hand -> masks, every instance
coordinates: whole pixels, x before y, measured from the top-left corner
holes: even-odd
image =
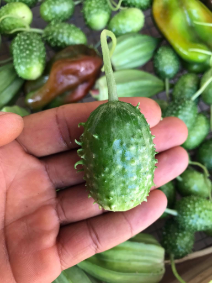
[[[79,160],[76,151],[77,146],[74,140],[79,138],[83,128],[78,128],[78,123],[86,121],[90,113],[100,104],[100,102],[68,105],[28,116],[23,119],[15,114],[1,113],[0,118],[0,181],[0,270],[1,282],[8,283],[49,283],[58,277],[62,270],[72,266],[96,253],[106,250],[126,240],[143,230],[160,217],[166,206],[166,198],[161,191],[155,190],[151,192],[148,201],[127,212],[106,212],[99,210],[98,205],[93,205],[93,200],[89,199],[83,183],[83,173],[77,173],[74,167],[75,162]],[[121,99],[136,105],[140,100],[141,110],[151,127],[152,134],[157,137],[153,140],[156,144],[158,167],[155,172],[155,183],[158,187],[173,179],[184,171],[188,163],[188,156],[185,150],[178,146],[184,142],[187,136],[187,129],[183,122],[176,118],[166,118],[160,122],[161,112],[159,106],[152,100],[145,98]],[[64,190],[56,191],[63,188]]]

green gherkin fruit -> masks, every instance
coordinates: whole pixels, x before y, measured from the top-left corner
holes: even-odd
[[[193,73],[188,73],[183,75],[182,75],[175,85],[173,89],[172,95],[173,99],[183,98],[190,99],[191,99],[194,94],[198,91],[199,87],[200,80],[198,76],[199,75],[197,75]]]
[[[183,198],[175,204],[175,209],[178,213],[177,217],[175,218],[179,225],[184,229],[195,232],[200,231],[204,231],[212,229],[212,202],[206,199],[195,196],[189,196]]]
[[[102,30],[107,24],[110,18],[111,14],[111,10],[108,4],[107,0],[97,0],[99,1],[93,0],[84,0],[83,5],[83,13],[86,23],[91,29],[96,30]]]
[[[166,223],[163,230],[162,246],[165,248],[166,253],[170,255],[172,254],[173,255],[175,259],[181,258],[192,252],[193,245],[194,245],[195,238],[194,237],[194,233],[187,230],[179,227],[178,223],[171,218]]]
[[[80,144],[82,147],[78,152],[82,160],[75,164],[75,168],[79,164],[83,164],[83,168],[85,173],[84,178],[86,182],[89,193],[100,206],[107,210],[116,211],[126,211],[136,206],[146,200],[153,183],[156,160],[155,155],[156,153],[150,128],[144,116],[138,108],[128,103],[122,102],[118,100],[117,92],[110,59],[110,55],[106,40],[107,35],[111,37],[115,43],[114,35],[111,31],[104,30],[101,35],[101,40],[107,80],[108,86],[109,101],[101,105],[93,111],[84,126],[84,132],[80,139]]]
[[[211,171],[212,169],[212,139],[210,139],[205,141],[200,145],[200,146],[197,151],[196,157],[197,161],[204,165],[207,169]]]
[[[211,182],[210,180],[205,178],[205,175],[191,168],[186,169],[181,175],[181,180],[177,180],[176,179],[178,192],[183,196],[186,196],[193,195],[205,198],[208,198],[211,193]]]
[[[177,117],[183,121],[186,125],[189,130],[193,125],[194,125],[198,110],[196,103],[190,100],[184,99],[176,99],[170,103],[166,110],[165,109],[164,117],[167,117],[172,116]]]
[[[202,114],[204,113],[199,113],[196,118],[195,122],[191,129],[189,129],[187,140],[184,142],[183,147],[188,150],[192,150],[196,148],[202,143],[209,133],[210,129],[210,124],[209,120],[206,115]]]
[[[133,7],[143,10],[143,11],[149,9],[151,7],[152,1],[153,0],[123,0],[122,3],[123,6],[129,7]]]
[[[40,7],[40,12],[41,16],[45,21],[49,22],[54,20],[59,21],[63,21],[67,20],[73,15],[75,6],[73,0],[47,0],[43,2]]]
[[[160,190],[166,195],[168,203],[167,202],[167,207],[170,208],[172,208],[174,206],[176,198],[176,190],[174,185],[173,182],[170,182],[160,187],[159,190]],[[160,217],[163,218],[169,215],[166,213],[162,213],[164,214]]]

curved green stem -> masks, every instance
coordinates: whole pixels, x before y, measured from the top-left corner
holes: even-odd
[[[110,31],[106,30],[103,30],[101,34],[101,42],[103,57],[105,73],[107,82],[108,90],[108,99],[110,102],[113,101],[118,101],[118,98],[116,85],[113,72],[110,58],[114,51],[116,46],[116,38],[114,34]],[[111,37],[112,41],[112,48],[110,52],[109,50],[107,40],[107,36]]]
[[[169,80],[167,77],[165,80],[165,89],[166,93],[167,101],[169,101]]]
[[[205,26],[212,26],[212,23],[206,23],[202,22],[194,21],[195,24]]]
[[[211,78],[207,80],[201,88],[192,96],[191,100],[194,101],[201,93],[202,95],[202,93],[208,86],[212,81],[212,76]]]
[[[10,34],[12,34],[16,32],[22,31],[29,32],[33,32],[41,34],[43,34],[44,31],[40,29],[32,28],[27,29],[21,28],[17,28],[19,29],[15,29],[10,32]]]
[[[17,16],[10,15],[6,15],[1,18],[0,19],[0,24],[4,19],[8,18],[12,18],[17,19],[21,21],[22,21],[22,22],[26,29],[30,28],[29,27],[29,26],[24,20]]]
[[[119,0],[118,4],[116,3],[112,0],[107,0],[107,2],[109,6],[112,11],[116,11],[120,9],[121,7],[122,1],[124,0]]]
[[[178,216],[178,212],[177,211],[172,209],[166,208],[164,212],[166,212],[166,213],[174,216]]]
[[[174,260],[174,256],[172,255],[170,255],[171,265],[172,271],[177,280],[181,283],[186,283],[180,276],[177,271],[176,268]]]
[[[204,54],[209,55],[211,56],[212,54],[212,52],[205,50],[193,48],[190,48],[189,51],[192,51]]]
[[[11,58],[10,58],[0,61],[0,65],[3,64],[7,63],[13,60],[12,56]]]

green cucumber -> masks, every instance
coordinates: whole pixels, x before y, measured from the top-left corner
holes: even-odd
[[[191,168],[187,168],[180,176],[180,180],[176,179],[177,189],[181,196],[188,196],[193,195],[205,198],[208,198],[211,193],[211,183],[210,179],[206,178],[204,174],[197,171]]]
[[[108,28],[110,30],[117,36],[119,36],[128,33],[137,32],[141,30],[143,28],[144,24],[144,15],[142,11],[136,8],[130,8],[128,9],[124,9],[122,10],[111,19],[109,23]]]
[[[211,171],[212,169],[212,139],[210,139],[205,141],[204,141],[200,146],[197,151],[196,156],[197,161],[204,165],[207,169]]]
[[[144,11],[150,8],[152,3],[152,0],[123,0],[122,3],[123,6],[130,7],[134,7],[140,9]]]
[[[54,20],[59,21],[63,21],[67,20],[73,15],[74,11],[75,5],[73,0],[46,0],[41,4],[40,8],[40,12],[41,18],[45,20],[46,22],[50,22]]]
[[[75,141],[82,147],[78,152],[81,160],[75,164],[75,169],[77,165],[82,164],[84,171],[84,177],[90,196],[102,207],[107,210],[118,211],[126,211],[136,206],[146,200],[153,185],[154,174],[156,161],[155,156],[156,152],[151,133],[150,128],[144,116],[138,108],[128,103],[119,101],[117,95],[115,82],[110,61],[110,56],[106,39],[107,35],[111,36],[115,43],[114,34],[109,31],[104,30],[101,35],[101,40],[108,86],[109,101],[101,105],[92,112],[86,123],[81,124],[84,128],[84,132],[80,138],[80,142]]]
[[[160,41],[159,39],[153,37],[148,35],[144,35],[136,33],[132,33],[124,35],[123,35],[117,38],[117,46],[111,58],[113,66],[115,70],[128,69],[135,68],[141,66],[142,66],[149,61],[152,57],[157,46]]]
[[[167,207],[169,208],[173,208],[174,205],[176,200],[176,190],[173,182],[170,182],[160,187],[159,190],[160,190],[166,195],[168,203],[167,202]],[[167,213],[163,213],[161,217],[162,218],[167,217],[168,215]]]
[[[166,253],[169,255],[173,255],[175,259],[178,259],[183,257],[191,253],[193,248],[195,239],[194,237],[194,233],[188,230],[183,229],[179,227],[178,223],[171,218],[166,222],[163,230],[162,245],[165,249]]]
[[[8,34],[14,30],[16,29],[28,27],[31,24],[33,17],[32,11],[30,10],[28,6],[23,3],[19,2],[15,3],[9,3],[4,6],[0,9],[0,33],[3,34]]]
[[[111,14],[111,10],[108,4],[107,0],[97,0],[99,1],[93,0],[84,0],[83,5],[83,13],[86,24],[92,29],[95,30],[102,30],[107,24],[110,18]]]
[[[202,93],[201,96],[203,101],[208,104],[212,104],[212,83],[210,83],[207,87]],[[205,72],[201,79],[201,88],[212,76],[212,68],[211,68],[206,72]]]
[[[138,70],[122,70],[114,72],[114,77],[116,82],[118,97],[151,97],[160,92],[164,90],[164,82],[155,76],[146,72]],[[106,75],[97,80],[94,88],[98,92],[90,91],[93,97],[98,100],[106,100],[108,97],[108,91],[106,79]]]
[[[41,76],[44,70],[45,66],[46,58],[46,54],[45,47],[40,35],[29,32],[24,32],[18,34],[13,41],[12,50],[14,62],[14,66],[19,76],[24,79],[29,80],[34,80]]]
[[[192,128],[189,129],[188,134],[187,140],[184,142],[183,147],[188,150],[192,150],[196,148],[202,143],[209,133],[210,129],[210,124],[209,120],[205,114],[201,113],[200,112],[197,116],[193,125]]]
[[[87,39],[83,31],[72,24],[62,22],[58,22],[52,21],[54,22],[49,23],[44,30],[43,35],[44,40],[52,47],[61,48],[61,49],[66,47],[70,45],[81,44],[87,44]]]
[[[23,3],[30,7],[30,8],[35,6],[38,2],[38,0],[3,0],[8,3],[19,2]]]
[[[31,113],[24,108],[17,106],[19,105],[15,105],[13,106],[6,106],[1,109],[1,111],[6,112],[14,113],[23,117],[28,115]]]

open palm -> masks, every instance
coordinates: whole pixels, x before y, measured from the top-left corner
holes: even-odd
[[[60,274],[62,270],[74,265],[96,253],[106,250],[124,241],[143,230],[160,217],[166,206],[166,199],[162,192],[156,190],[151,192],[148,201],[127,212],[106,212],[99,209],[97,204],[93,205],[93,199],[89,199],[83,181],[83,173],[77,173],[74,167],[75,162],[79,159],[76,152],[77,144],[73,141],[80,136],[82,129],[77,126],[79,122],[85,122],[90,114],[100,103],[94,102],[79,104],[69,105],[31,115],[24,118],[24,129],[22,118],[14,114],[5,113],[0,115],[0,129],[1,133],[0,142],[0,242],[0,281],[6,283],[50,283]],[[145,98],[121,99],[136,105],[140,100],[142,112],[151,126],[152,133],[156,136],[154,141],[156,145],[158,164],[155,174],[155,183],[158,187],[176,177],[188,166],[188,156],[184,149],[178,146],[184,142],[187,136],[187,129],[183,122],[176,118],[167,118],[160,122],[161,114],[159,106],[152,100]]]

